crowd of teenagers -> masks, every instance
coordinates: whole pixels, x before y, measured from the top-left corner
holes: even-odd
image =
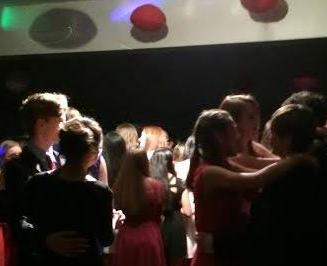
[[[132,123],[123,123],[104,135],[99,123],[69,106],[66,95],[55,93],[37,93],[29,96],[21,103],[20,112],[27,139],[3,140],[0,150],[0,266],[189,266],[255,266],[326,265],[326,208],[324,196],[326,192],[327,140],[327,102],[324,96],[314,92],[302,91],[293,94],[284,101],[260,130],[260,107],[254,97],[248,94],[228,95],[219,103],[201,112],[194,124],[192,133],[185,142],[173,143],[164,129],[156,125],[144,126],[140,135]]]

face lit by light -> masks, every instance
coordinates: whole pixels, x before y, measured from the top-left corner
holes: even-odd
[[[239,120],[237,123],[237,125],[242,141],[246,143],[252,140],[257,140],[258,136],[259,127],[260,121],[260,116],[259,112],[257,108],[251,104],[246,104],[246,107],[241,115]]]
[[[49,142],[50,143],[54,144],[59,142],[59,132],[63,125],[63,119],[60,115],[60,117],[51,117],[44,119],[42,119],[41,127],[42,133],[41,133]]]
[[[238,151],[238,146],[237,144],[240,137],[236,124],[234,122],[227,126],[227,127],[225,131],[225,137],[223,141],[225,143],[224,147],[225,151],[227,157],[236,155],[236,154]]]
[[[139,146],[141,149],[145,149],[147,140],[147,137],[145,133],[143,132],[142,131],[141,137],[139,139]]]
[[[8,161],[18,156],[22,151],[21,147],[17,145],[18,146],[14,146],[8,149],[5,155],[4,160],[7,161]]]

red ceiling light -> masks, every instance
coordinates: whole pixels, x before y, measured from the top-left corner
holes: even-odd
[[[242,5],[250,12],[257,13],[264,13],[269,11],[276,7],[279,1],[280,0],[241,0]]]
[[[142,30],[149,31],[155,31],[160,29],[164,26],[166,25],[166,18],[165,14],[161,11],[161,9],[155,6],[150,4],[146,4],[138,7],[132,12],[130,19],[133,25],[138,28]]]

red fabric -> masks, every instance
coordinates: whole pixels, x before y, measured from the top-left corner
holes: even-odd
[[[204,193],[202,173],[207,165],[202,163],[197,168],[194,173],[194,187],[195,209],[195,218],[196,228],[198,232],[203,232],[213,234],[216,239],[226,239],[232,237],[239,236],[243,233],[248,214],[244,207],[244,202],[243,195],[237,192],[220,189],[212,192],[211,195],[205,195]],[[192,266],[204,266],[214,265],[214,255],[202,254],[197,251],[192,263]]]
[[[125,222],[120,229],[114,243],[114,251],[113,266],[165,266],[164,252],[163,247],[160,230],[160,216],[162,212],[165,199],[165,190],[162,184],[158,181],[149,179],[145,183],[146,199],[149,204],[145,215],[146,217],[127,217]],[[144,221],[138,224],[137,221]]]
[[[154,31],[159,29],[163,27],[166,23],[166,19],[165,15],[159,8],[155,6],[150,4],[146,4],[139,7],[135,9],[131,15],[130,19],[134,26],[142,30],[150,31]]]
[[[5,256],[6,258],[5,253],[6,255],[5,248],[5,239],[3,226],[4,225],[0,224],[0,266],[5,266]]]
[[[249,11],[251,12],[258,13],[263,13],[269,11],[275,7],[278,4],[279,0],[241,0],[242,5]]]
[[[202,232],[212,233],[218,236],[223,236],[230,233],[235,233],[242,229],[248,214],[243,212],[243,197],[241,193],[225,190],[218,190],[210,195],[204,195],[202,174],[206,165],[201,163],[195,172],[194,181],[195,214],[195,219],[197,231]]]
[[[0,223],[0,266],[10,266],[14,265],[13,260],[13,244],[11,239],[9,230],[6,224]]]

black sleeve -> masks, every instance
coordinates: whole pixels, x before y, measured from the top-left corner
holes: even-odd
[[[4,176],[5,180],[6,192],[8,203],[8,208],[9,222],[15,235],[18,233],[18,222],[21,215],[21,206],[25,184],[26,179],[23,166],[18,160],[13,160],[5,165],[4,170]]]
[[[38,199],[37,198],[38,192],[41,188],[38,185],[38,177],[34,176],[26,184],[22,198],[22,202],[21,215],[19,221],[19,227],[20,233],[28,245],[30,245],[33,250],[38,250],[43,246],[44,238],[39,232],[35,222],[37,218]]]
[[[101,197],[101,201],[102,201],[99,205],[99,215],[98,219],[99,225],[99,237],[100,241],[103,246],[109,246],[112,244],[113,240],[112,217],[112,193],[107,187],[103,192],[103,196]]]

